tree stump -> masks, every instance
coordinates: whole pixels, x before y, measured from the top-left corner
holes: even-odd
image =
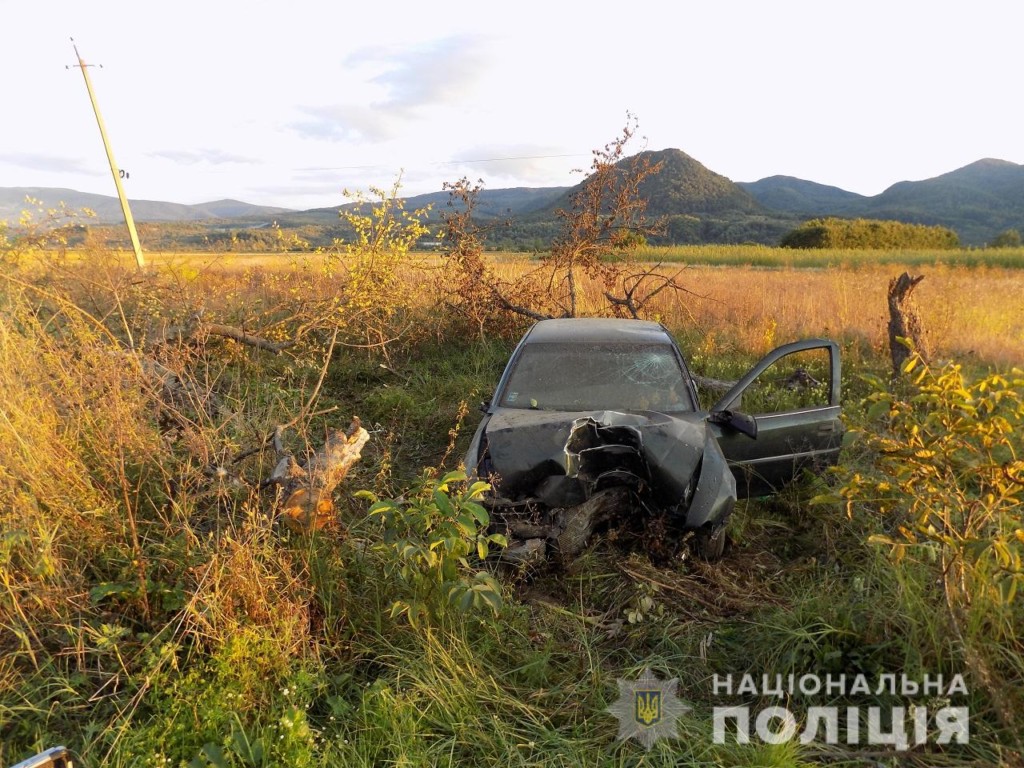
[[[888,302],[889,312],[888,335],[893,368],[893,377],[898,378],[906,361],[913,351],[898,339],[907,339],[911,344],[913,349],[926,363],[930,357],[930,349],[927,341],[925,329],[917,305],[912,296],[913,289],[924,279],[924,275],[912,277],[906,271],[898,277],[891,279],[888,288]]]
[[[334,489],[345,477],[348,471],[361,457],[361,451],[369,439],[369,433],[362,427],[358,417],[354,417],[348,431],[336,430],[328,437],[323,447],[308,458],[304,465],[298,463],[292,455],[283,455],[271,475],[270,481],[280,486],[282,501],[280,515],[284,524],[298,532],[307,532],[320,529],[332,521],[334,508],[331,496]]]

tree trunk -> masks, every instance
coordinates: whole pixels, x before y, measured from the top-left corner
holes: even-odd
[[[888,304],[890,317],[888,331],[894,378],[898,378],[907,359],[911,356],[912,351],[898,339],[905,339],[909,341],[914,351],[926,362],[930,359],[930,351],[923,322],[920,316],[918,308],[912,296],[913,289],[924,279],[924,274],[913,278],[906,271],[898,277],[890,280],[888,291]]]

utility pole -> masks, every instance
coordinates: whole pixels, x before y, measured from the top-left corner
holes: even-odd
[[[81,57],[72,37],[73,46],[78,62],[76,66],[81,69],[88,93],[95,115],[117,191],[126,224],[129,232],[138,268],[142,270],[145,266],[145,261],[129,204],[122,185],[120,173],[115,161],[96,99],[92,87],[87,68],[88,66]]]

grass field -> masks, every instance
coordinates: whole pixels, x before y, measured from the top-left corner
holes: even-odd
[[[905,257],[889,263],[772,264],[680,265],[687,292],[666,298],[652,312],[676,334],[700,374],[733,379],[765,351],[798,336],[829,336],[841,341],[844,359],[844,417],[864,435],[849,445],[838,474],[807,480],[777,498],[743,502],[730,525],[731,548],[717,565],[685,557],[654,564],[641,543],[609,533],[570,565],[500,573],[501,606],[454,611],[444,591],[492,570],[469,557],[446,582],[410,552],[449,552],[438,530],[447,506],[466,503],[458,481],[439,489],[442,473],[456,468],[478,418],[475,403],[490,393],[524,322],[483,329],[464,325],[435,290],[436,256],[422,270],[402,268],[399,281],[367,305],[344,300],[353,283],[317,256],[156,255],[144,280],[111,254],[82,254],[62,262],[0,267],[0,764],[10,764],[50,745],[69,744],[85,765],[137,766],[490,765],[584,766],[1022,765],[1024,645],[1021,640],[1021,487],[1014,478],[1021,452],[1024,343],[1024,274],[1010,265],[955,267]],[[266,436],[285,423],[284,444],[299,455],[356,413],[372,434],[363,456],[336,494],[337,525],[299,534],[276,521],[273,495],[261,486],[278,459]],[[934,719],[907,747],[828,740],[817,707],[871,709],[967,707],[970,740],[940,744]],[[887,386],[885,287],[904,267],[927,276],[916,292],[938,357],[963,363],[964,379],[938,360],[919,381]],[[617,680],[634,681],[644,668],[679,683],[679,737],[644,746],[616,739]],[[870,690],[842,696],[715,691],[715,676],[826,675],[870,679]],[[716,706],[785,707],[814,739],[713,738]],[[212,335],[185,336],[177,330],[199,312],[204,321],[228,324],[275,341],[297,341],[278,355]],[[963,677],[966,690],[902,696],[876,684],[886,675]],[[387,530],[357,490],[396,500],[407,527]],[[516,279],[533,265],[525,256],[501,256],[495,269]],[[411,601],[425,605],[429,617],[413,626],[392,608]],[[597,306],[597,284],[585,286],[586,303]],[[166,371],[182,385],[168,397]]]
[[[647,261],[713,266],[744,266],[785,269],[844,268],[851,269],[880,266],[896,266],[923,270],[930,267],[955,267],[1019,269],[1024,267],[1024,248],[984,249],[922,250],[793,249],[751,244],[747,245],[705,245],[662,247],[651,247],[640,250],[639,256]]]
[[[879,261],[874,253],[853,258],[852,252],[825,252],[802,261],[792,250],[750,246],[738,248],[731,263],[728,256],[734,249],[704,246],[650,254],[665,262],[664,273],[675,274],[690,293],[676,293],[659,304],[655,314],[682,339],[713,351],[720,342],[726,352],[735,347],[754,354],[790,339],[812,336],[833,336],[857,343],[876,356],[883,355],[887,342],[887,282],[904,270],[927,276],[915,293],[938,356],[959,361],[1002,366],[1024,365],[1024,274],[1016,267],[981,264],[968,268],[918,260],[919,254],[887,254]],[[295,271],[300,263],[318,264],[321,257],[290,254],[155,254],[154,263],[181,267],[196,280],[212,272],[227,275],[264,270]],[[514,279],[533,265],[527,254],[491,253],[499,275]],[[593,284],[585,293],[594,309],[602,298],[599,287]],[[763,254],[770,268],[743,253]],[[423,255],[424,265],[437,266],[437,256]],[[679,265],[672,264],[675,252],[679,252]],[[1013,254],[1007,255],[1008,263],[1017,263]]]

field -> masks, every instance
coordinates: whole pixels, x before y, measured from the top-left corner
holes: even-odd
[[[444,525],[471,507],[473,490],[452,478],[479,416],[474,406],[488,395],[527,320],[503,315],[471,322],[444,291],[450,277],[439,255],[409,256],[370,279],[350,263],[323,255],[159,255],[143,279],[115,253],[37,254],[0,270],[0,765],[56,744],[70,745],[84,765],[304,766],[309,765],[737,765],[1022,765],[1024,646],[1020,636],[1024,405],[1024,273],[1013,265],[938,264],[912,253],[873,263],[845,254],[819,254],[812,263],[762,263],[721,249],[709,256],[656,254],[687,291],[661,294],[648,312],[672,329],[700,375],[734,379],[768,349],[801,336],[828,336],[840,342],[844,363],[844,418],[855,431],[838,473],[804,480],[780,497],[742,503],[730,525],[730,549],[715,565],[685,555],[655,563],[639,540],[609,532],[572,563],[522,572],[500,570],[470,554],[481,531]],[[284,525],[267,480],[284,447],[300,456],[354,416],[360,416],[371,439],[339,489],[327,525],[312,532]],[[616,740],[618,680],[634,681],[646,667],[663,680],[678,678],[679,738],[658,740],[649,751],[635,740]],[[926,276],[916,293],[935,357],[890,385],[886,329],[888,280],[906,269]],[[871,681],[868,691],[772,693],[788,679],[826,675]],[[751,706],[750,741],[715,737],[715,707]],[[970,739],[949,739],[934,714],[951,706],[970,712]],[[490,255],[496,276],[515,283],[536,266],[527,256]],[[755,718],[775,706],[792,715],[796,735],[772,740],[786,720],[755,732]],[[889,677],[945,682],[907,695],[883,684]],[[217,334],[222,324],[281,346],[258,348]],[[827,738],[824,710],[841,706],[841,740]],[[847,739],[846,707],[862,712],[860,742]],[[582,314],[601,303],[601,286],[586,283]],[[929,712],[918,736],[911,707]],[[735,683],[727,694],[714,685],[728,674]],[[884,718],[871,739],[869,711]],[[757,688],[737,690],[745,674]]]
[[[717,342],[727,343],[723,350],[754,354],[791,339],[813,336],[831,336],[858,343],[877,358],[887,353],[887,289],[889,280],[905,270],[927,276],[915,293],[940,357],[970,363],[1008,367],[1024,365],[1024,271],[1024,253],[1005,255],[1005,266],[989,262],[967,268],[939,261],[922,253],[900,253],[806,252],[758,246],[737,247],[705,246],[641,251],[640,255],[664,266],[662,272],[678,276],[688,293],[677,293],[658,304],[655,315],[683,339],[712,350]],[[214,271],[229,275],[264,269],[293,269],[302,259],[292,254],[156,254],[157,264],[182,268],[196,276]],[[531,267],[532,261],[527,254],[494,253],[490,256],[500,276],[513,280]],[[439,265],[436,257],[426,256],[419,261],[425,271],[410,278],[413,285],[423,283],[423,275]],[[586,293],[591,306],[598,307],[600,287],[591,285]],[[318,264],[318,257],[308,257],[309,263]]]

